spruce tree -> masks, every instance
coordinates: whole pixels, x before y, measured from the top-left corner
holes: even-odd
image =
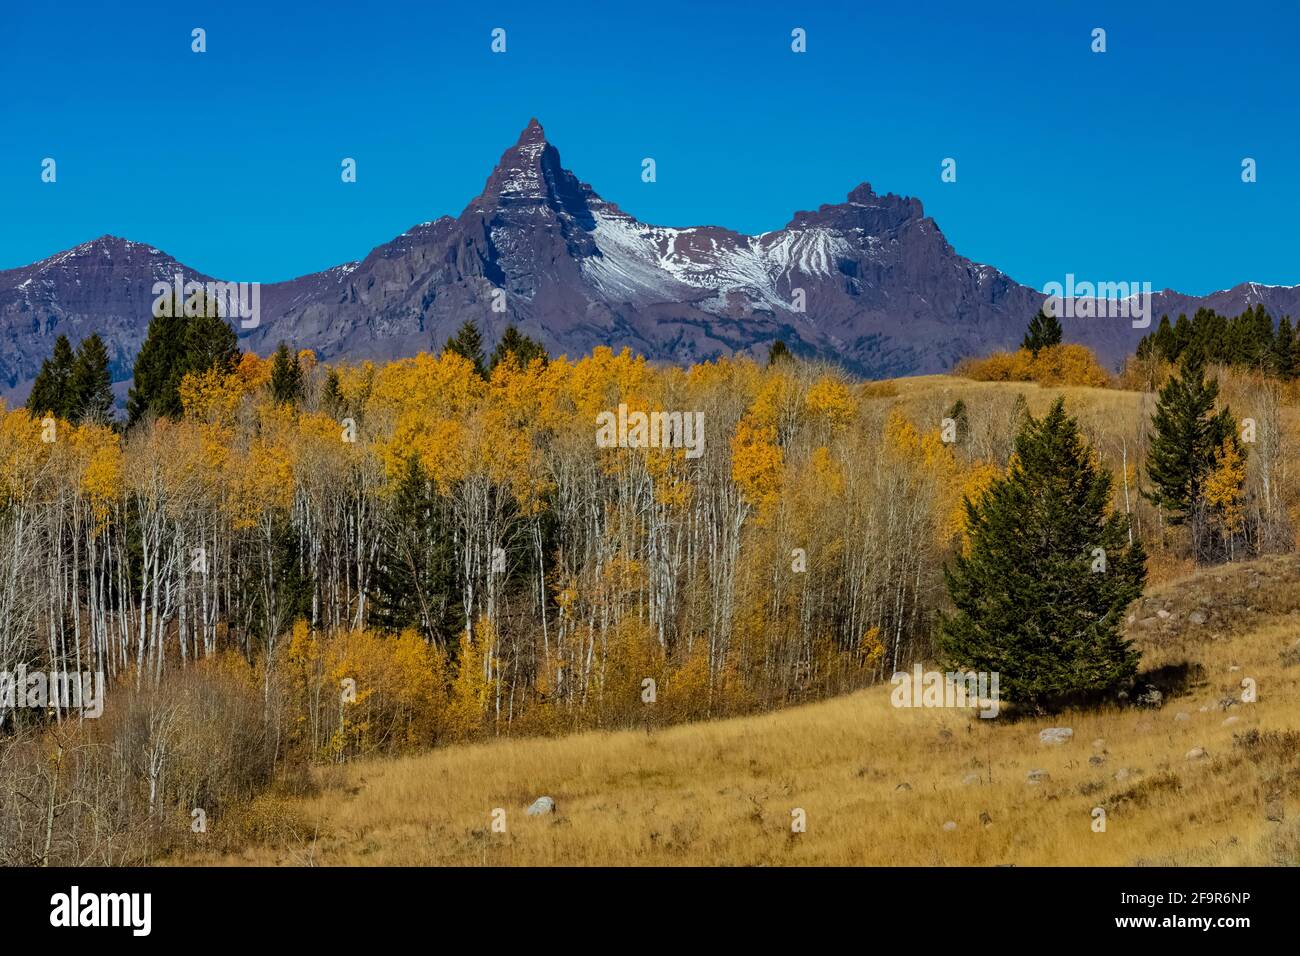
[[[287,346],[282,340],[278,346],[273,358],[270,379],[270,391],[274,401],[284,404],[294,404],[301,398],[303,387],[303,378],[301,366],[296,355]]]
[[[148,415],[178,417],[183,411],[178,387],[185,375],[217,369],[228,371],[234,367],[239,355],[236,336],[232,327],[218,315],[215,303],[205,299],[190,309],[199,313],[187,318],[183,305],[173,298],[160,304],[149,324],[145,341],[135,361],[133,384],[128,395],[128,426]]]
[[[321,406],[326,413],[332,416],[338,416],[344,406],[344,402],[339,374],[335,368],[329,368],[323,388],[321,399]]]
[[[233,370],[240,358],[237,336],[232,326],[218,315],[214,303],[211,308],[199,315],[187,319],[184,345],[186,372],[199,372],[217,369],[226,372]]]
[[[999,673],[1000,690],[1013,702],[1042,712],[1075,696],[1116,690],[1135,677],[1138,655],[1121,633],[1124,611],[1141,593],[1145,579],[1145,555],[1139,542],[1129,543],[1127,515],[1110,510],[1111,481],[1058,399],[1042,420],[1030,416],[1017,436],[1011,466],[975,501],[965,501],[970,547],[945,568],[945,579],[956,612],[941,619],[939,645],[952,664],[967,670]]]
[[[1059,320],[1053,315],[1048,315],[1042,309],[1032,318],[1027,328],[1021,347],[1028,350],[1035,356],[1044,348],[1059,345],[1062,340],[1063,331]]]
[[[1178,374],[1162,387],[1152,421],[1155,431],[1147,459],[1147,473],[1154,487],[1142,495],[1161,509],[1173,525],[1183,524],[1193,517],[1202,500],[1205,478],[1216,465],[1220,447],[1235,428],[1229,408],[1214,413],[1218,392],[1218,380],[1204,378],[1204,357],[1199,348],[1191,347],[1184,353]]]
[[[451,352],[459,355],[471,362],[476,373],[482,377],[486,377],[487,372],[484,359],[482,337],[476,325],[470,320],[466,320],[451,339],[446,344],[444,352]]]
[[[79,344],[70,379],[70,394],[69,417],[74,422],[86,421],[104,424],[111,420],[114,401],[108,353],[105,344],[98,334],[93,334]]]
[[[520,367],[526,367],[535,359],[540,359],[544,365],[549,361],[549,357],[542,343],[522,333],[512,324],[505,329],[492,354],[488,366],[489,373],[500,363],[508,360]]]
[[[1167,315],[1164,315],[1151,339],[1155,355],[1164,360],[1171,362],[1175,360],[1175,338],[1173,328]]]
[[[454,540],[447,525],[440,520],[436,491],[417,455],[411,455],[406,462],[394,494],[382,550],[373,573],[369,595],[371,620],[381,628],[397,631],[410,627],[418,629],[429,640],[447,640],[456,629],[458,598]]]
[[[964,445],[969,432],[969,417],[967,407],[964,399],[958,398],[945,414],[945,418],[953,420],[955,428],[955,444]]]
[[[1300,363],[1300,353],[1297,349],[1295,333],[1289,316],[1284,316],[1279,322],[1273,345],[1270,359],[1271,369],[1276,376],[1287,381],[1295,379]]]
[[[769,367],[774,365],[780,361],[787,361],[792,360],[793,356],[785,342],[777,338],[769,348],[768,363]]]
[[[50,414],[65,419],[69,417],[71,401],[71,381],[75,360],[71,345],[66,336],[61,334],[57,337],[50,357],[44,360],[34,381],[25,406],[33,415],[40,416]]]

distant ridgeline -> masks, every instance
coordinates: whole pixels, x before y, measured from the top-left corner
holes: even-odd
[[[1156,358],[1175,363],[1189,349],[1198,349],[1207,361],[1258,370],[1290,381],[1300,375],[1300,349],[1295,338],[1295,330],[1289,316],[1281,317],[1275,330],[1273,320],[1262,305],[1255,305],[1232,319],[1205,308],[1198,309],[1190,321],[1183,313],[1172,324],[1167,315],[1162,318],[1156,330],[1143,338],[1137,346],[1136,355],[1141,360]]]

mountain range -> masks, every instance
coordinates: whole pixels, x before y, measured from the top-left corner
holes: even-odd
[[[439,348],[466,318],[477,322],[489,347],[509,323],[543,342],[552,354],[582,354],[599,345],[629,347],[653,360],[687,363],[739,352],[761,357],[778,337],[798,354],[828,358],[866,377],[883,377],[946,370],[962,357],[1016,345],[1045,296],[993,268],[958,255],[917,199],[878,193],[863,182],[841,202],[795,213],[783,229],[751,236],[717,226],[667,227],[645,224],[600,196],[561,164],[559,153],[534,118],[493,169],[482,192],[459,214],[419,224],[358,260],[289,281],[262,285],[260,325],[239,331],[242,347],[267,355],[279,341],[315,350],[322,359],[389,359]],[[0,395],[20,401],[59,333],[74,342],[97,331],[108,345],[117,390],[123,392],[149,322],[155,281],[215,281],[156,248],[107,235],[24,267],[0,272]],[[1260,302],[1272,315],[1300,314],[1300,288],[1245,283],[1201,298],[1166,290],[1152,295],[1155,320],[1207,306],[1230,316]],[[1091,346],[1108,365],[1120,361],[1146,332],[1123,318],[1062,319],[1067,339]]]

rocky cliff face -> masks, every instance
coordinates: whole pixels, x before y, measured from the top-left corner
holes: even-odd
[[[760,355],[778,337],[798,352],[829,358],[874,377],[945,370],[962,357],[1018,344],[1026,323],[1044,299],[1039,292],[957,254],[917,199],[878,194],[864,182],[842,202],[799,213],[782,229],[753,237],[717,227],[668,228],[644,224],[601,197],[562,166],[559,153],[534,119],[491,172],[483,191],[458,215],[420,224],[358,261],[262,289],[260,327],[240,333],[246,348],[268,353],[280,339],[326,358],[391,358],[439,347],[466,318],[476,320],[490,344],[510,322],[543,341],[553,354],[586,352],[596,345],[627,346],[656,360],[691,362],[739,352]],[[108,342],[116,379],[125,381],[146,329],[156,280],[209,279],[155,249],[107,236],[27,267],[0,273],[0,391],[20,399],[59,333],[75,341],[95,330]],[[1276,315],[1300,312],[1300,288],[1247,284],[1200,299],[1165,291],[1154,296],[1155,318],[1207,304],[1230,315],[1260,301]],[[1067,339],[1087,343],[1112,363],[1130,351],[1144,331],[1119,318],[1063,320]]]

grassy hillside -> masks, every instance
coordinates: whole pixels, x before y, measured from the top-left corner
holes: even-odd
[[[981,720],[968,711],[895,709],[887,685],[826,702],[759,716],[668,728],[503,741],[441,750],[409,758],[354,763],[322,774],[319,794],[307,799],[261,798],[247,817],[200,837],[180,862],[341,865],[594,865],[761,864],[981,865],[1296,864],[1300,855],[1300,559],[1286,557],[1212,569],[1155,588],[1134,606],[1128,630],[1143,651],[1143,671],[1166,690],[1159,705],[1067,713],[1051,719]],[[1073,727],[1073,740],[1061,745],[1040,744],[1039,731],[1052,725]],[[557,813],[530,819],[523,808],[543,793],[556,799]],[[1258,702],[1239,703],[1244,677],[1256,681]],[[793,809],[806,810],[807,831],[791,833]],[[505,809],[508,833],[493,833],[493,809]],[[1095,807],[1106,810],[1106,832],[1093,832]],[[1047,771],[1043,782],[1027,782],[1030,770]],[[1205,758],[1187,759],[1192,748],[1204,748]]]

